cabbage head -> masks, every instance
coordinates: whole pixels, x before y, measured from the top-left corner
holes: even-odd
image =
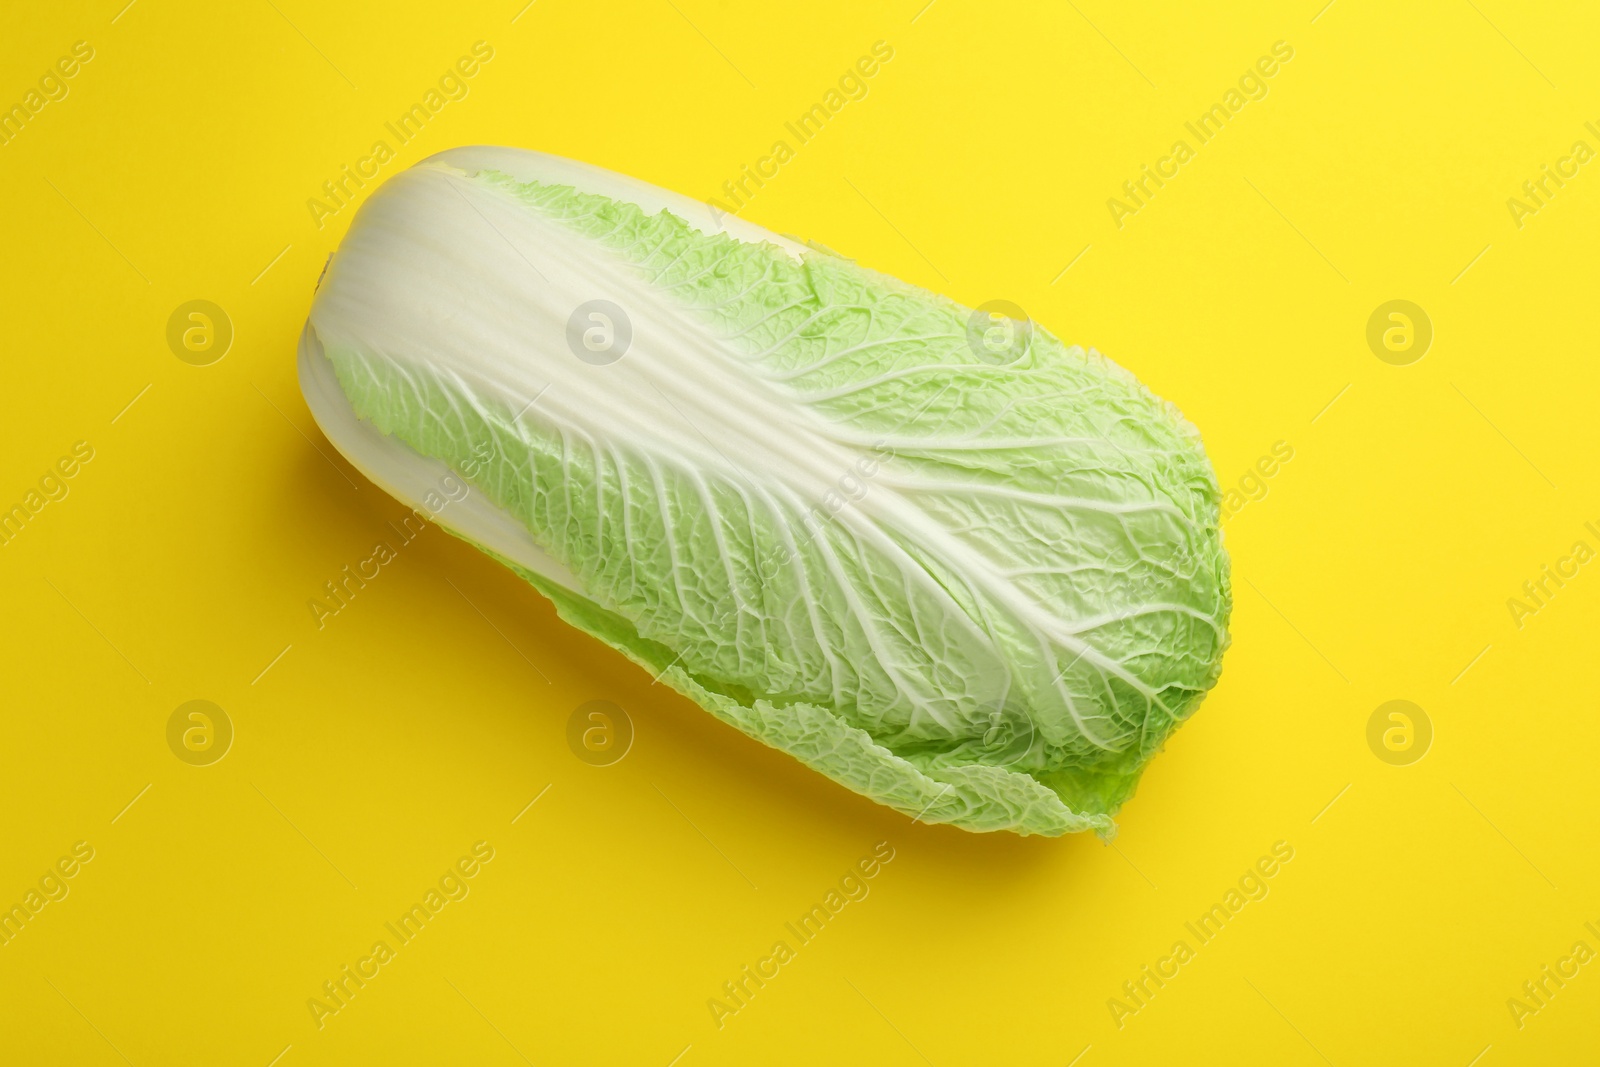
[[[438,520],[534,585],[569,623],[608,644],[718,718],[866,796],[922,821],[1046,836],[1091,829],[1106,836],[1146,763],[1218,679],[1231,601],[1215,479],[1194,426],[1122,368],[1020,316],[973,309],[658,188],[586,165],[512,148],[459,148],[391,177],[363,203],[319,285],[299,351],[302,391],[329,439],[371,479],[412,506],[453,473],[472,488]]]

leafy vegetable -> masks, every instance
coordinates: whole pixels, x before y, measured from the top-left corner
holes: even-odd
[[[303,391],[330,440],[380,484],[411,504],[453,469],[479,490],[439,520],[500,559],[552,599],[565,620],[608,643],[723,720],[872,798],[925,821],[1050,835],[1093,828],[1105,835],[1147,761],[1217,680],[1231,602],[1215,480],[1194,428],[1122,369],[1031,324],[988,315],[631,179],[537,153],[472,147],[441,154],[387,181],[361,209],[320,284],[300,352]]]

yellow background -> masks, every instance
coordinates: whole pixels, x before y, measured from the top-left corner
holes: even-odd
[[[1517,228],[1505,202],[1600,122],[1593,11],[1491,0],[1132,6],[1111,3],[739,4],[716,0],[348,5],[100,0],[10,7],[0,19],[0,104],[18,100],[78,39],[96,55],[0,154],[6,233],[0,503],[10,507],[79,439],[96,455],[0,554],[5,621],[0,904],[19,900],[80,839],[96,855],[0,954],[4,1061],[100,1064],[599,1063],[1268,1064],[1551,1064],[1594,1056],[1600,965],[1590,963],[1519,1030],[1505,1002],[1600,923],[1593,634],[1600,611],[1600,566],[1589,564],[1519,629],[1505,603],[1600,521],[1594,417],[1598,162]],[[1067,340],[1098,346],[1197,422],[1225,486],[1283,440],[1295,455],[1226,526],[1237,579],[1233,642],[1219,687],[1151,766],[1115,841],[1026,839],[915,825],[732,731],[556,618],[534,592],[467,546],[431,529],[319,632],[305,603],[405,510],[354,473],[319,434],[299,396],[292,357],[316,278],[354,212],[315,225],[305,203],[481,39],[495,56],[384,173],[459,143],[503,143],[571,155],[704,199],[760,155],[880,38],[896,55],[741,213],[972,304],[1006,298]],[[479,839],[496,849],[470,888],[319,1031],[306,1004]],[[706,1004],[880,840],[896,859],[721,1030]],[[1105,204],[1281,39],[1294,60],[1120,230]],[[1295,859],[1120,1030],[1106,1005],[1279,840]],[[573,708],[614,700],[635,723],[634,748],[610,768],[580,763],[564,740]],[[223,306],[237,335],[220,363],[191,367],[167,349],[167,316],[193,298]],[[165,741],[172,709],[200,697],[224,708],[237,734],[220,763],[186,766]],[[1388,366],[1366,346],[1367,317],[1392,298],[1425,308],[1436,337],[1419,363]],[[1368,717],[1392,698],[1416,702],[1435,731],[1422,761],[1392,767],[1367,746]]]

